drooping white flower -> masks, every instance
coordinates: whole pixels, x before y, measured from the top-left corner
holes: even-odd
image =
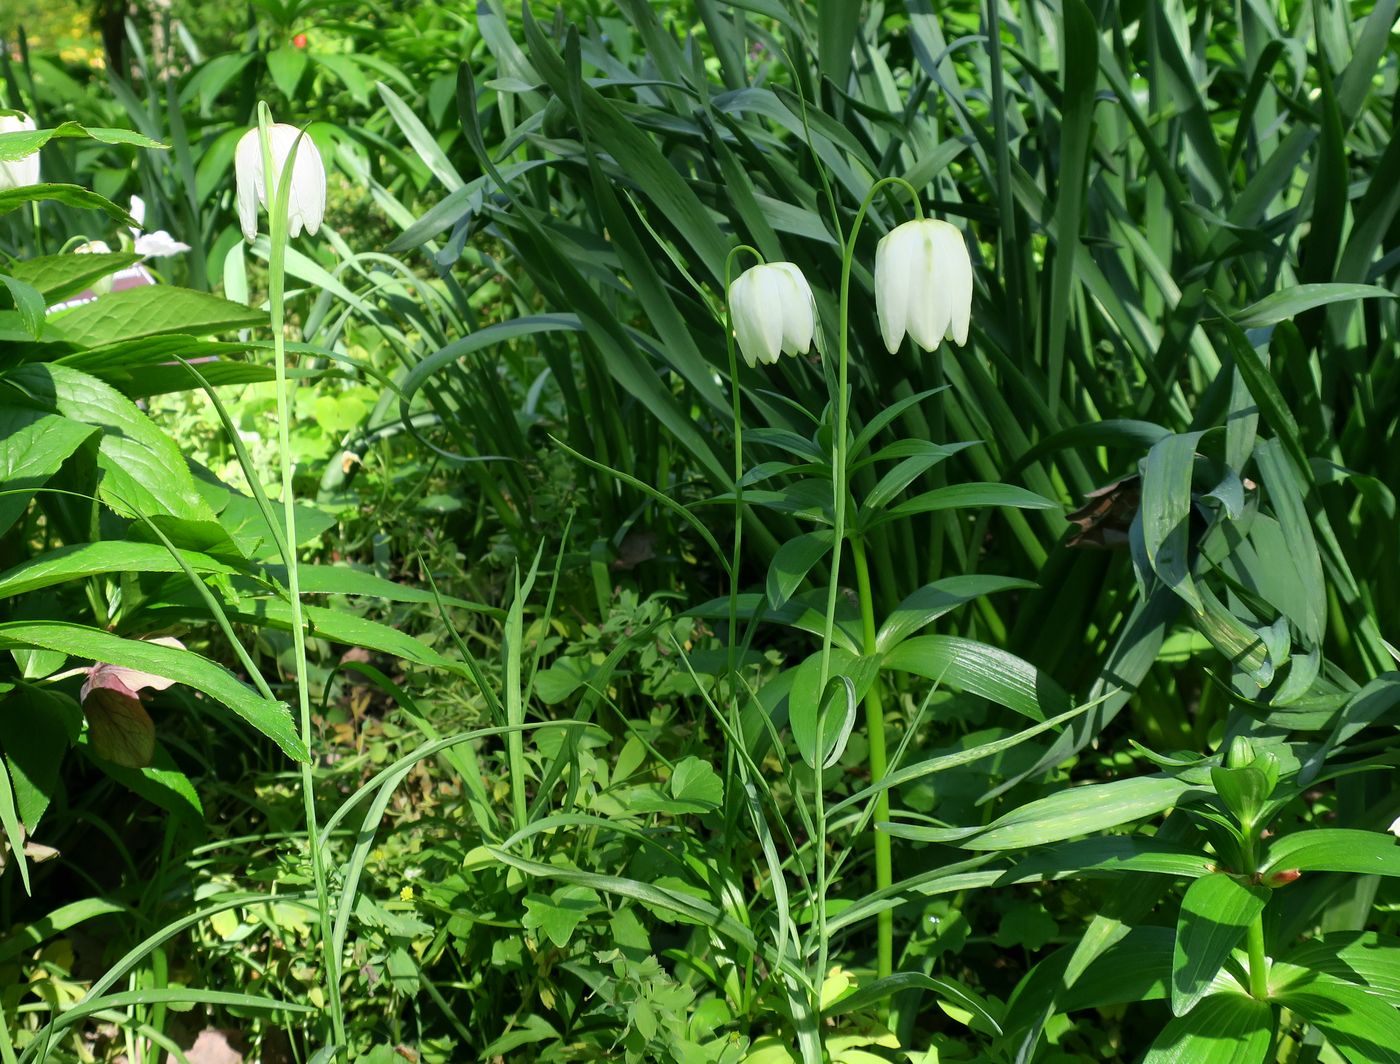
[[[152,233],[137,233],[134,242],[134,252],[144,258],[172,256],[190,250],[190,245],[174,239],[167,231],[159,230]]]
[[[812,292],[800,269],[791,262],[776,262],[752,266],[731,283],[728,294],[730,312],[735,334],[741,352],[748,366],[776,363],[782,354],[807,354],[814,334],[815,313]]]
[[[962,232],[946,221],[922,219],[903,223],[882,238],[877,247],[874,278],[877,314],[883,339],[890,354],[898,351],[906,333],[921,347],[933,352],[946,337],[963,346],[969,331],[973,278],[970,258]]]
[[[16,160],[0,160],[0,189],[18,188],[38,184],[40,180],[40,162],[38,149]],[[26,114],[20,113],[16,115],[0,115],[0,134],[33,131],[37,129],[35,121]]]
[[[303,228],[313,235],[318,231],[324,215],[326,196],[326,174],[320,155],[309,136],[302,136],[300,130],[288,124],[276,123],[267,127],[273,174],[271,183],[266,180],[258,127],[251,129],[239,140],[235,155],[236,195],[241,227],[246,240],[252,243],[258,232],[257,218],[259,206],[267,208],[294,144],[296,149],[288,207],[289,234],[293,237],[300,235]]]
[[[130,199],[129,213],[136,222],[136,226],[129,228],[135,253],[145,258],[158,257],[168,257],[190,250],[190,245],[177,240],[167,231],[161,230],[144,234],[143,229],[146,216],[146,205],[141,197],[133,195]]]
[[[1388,829],[1390,833],[1394,834],[1398,837],[1400,837],[1400,817],[1398,817],[1392,823]]]

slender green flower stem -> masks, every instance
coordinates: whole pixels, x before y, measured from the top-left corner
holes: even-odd
[[[868,761],[872,782],[880,780],[887,771],[887,754],[884,721],[884,709],[878,675],[872,683],[864,701],[868,736]],[[876,630],[874,618],[874,605],[865,546],[862,537],[852,535],[851,542],[862,623],[864,653],[872,655],[876,652]],[[883,978],[893,974],[893,909],[885,909],[877,914],[877,977]],[[877,830],[874,839],[875,866],[877,889],[892,884],[892,840],[889,834]],[[889,792],[884,789],[875,801],[874,822],[888,821],[890,815]]]
[[[744,470],[743,461],[743,431],[737,354],[728,294],[734,260],[742,253],[750,253],[762,263],[764,258],[756,249],[745,243],[732,249],[726,259],[724,275],[725,284],[723,324],[727,347],[728,366],[730,379],[734,441],[734,486],[735,520],[732,562],[730,573],[728,670],[730,679],[733,711],[737,714],[739,684],[735,674],[738,624],[737,619],[738,584],[741,560],[742,532],[744,515],[742,479]]]
[[[1250,995],[1264,1002],[1269,996],[1268,982],[1269,964],[1266,954],[1263,927],[1263,916],[1262,911],[1254,917],[1247,930],[1248,978]],[[1256,831],[1256,824],[1252,818],[1240,821],[1244,839],[1242,863],[1245,872],[1257,878],[1259,837]]]
[[[345,1053],[346,1038],[340,982],[340,963],[333,946],[333,925],[322,850],[318,842],[317,815],[315,805],[310,704],[303,614],[299,584],[295,504],[290,444],[291,386],[288,379],[285,340],[284,294],[288,204],[295,148],[281,170],[275,197],[269,196],[269,301],[275,358],[278,434],[285,522],[284,561],[288,576],[288,588],[298,700],[299,733],[308,756],[300,765],[306,832],[318,909],[327,995],[334,1042],[339,1057]],[[264,173],[271,193],[275,171],[267,134],[268,119],[265,105],[259,108]]]
[[[1269,966],[1265,951],[1262,912],[1256,916],[1247,929],[1247,941],[1250,995],[1259,1000],[1266,1001],[1269,997]]]
[[[909,192],[918,218],[923,215],[916,189],[902,178],[890,177],[875,181],[860,205],[843,248],[839,301],[837,390],[832,399],[836,420],[833,447],[833,551],[819,671],[818,698],[824,701],[830,676],[830,660],[839,588],[839,570],[846,536],[846,504],[849,491],[848,449],[848,428],[850,397],[849,378],[849,320],[850,280],[860,227],[877,193],[888,184],[900,184]],[[883,710],[872,717],[868,708],[871,783],[879,781],[886,769]],[[877,960],[880,976],[891,975],[893,951],[893,913],[883,912],[877,919]],[[883,841],[885,856],[883,866],[878,855],[881,841],[877,835],[876,889],[893,885],[890,841],[887,836]],[[862,597],[863,609],[872,609],[867,565],[865,576],[866,589]],[[882,793],[883,815],[888,817],[888,796]],[[821,789],[821,766],[817,764],[817,790]],[[826,885],[819,878],[820,888],[824,893]],[[821,951],[824,963],[825,947],[824,942]]]

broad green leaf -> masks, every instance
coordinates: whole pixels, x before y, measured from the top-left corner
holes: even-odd
[[[45,312],[45,303],[42,295],[36,288],[24,281],[0,272],[0,287],[6,289],[25,329],[31,337],[38,338],[43,328]]]
[[[1155,423],[1132,419],[1110,419],[1070,427],[1048,437],[1017,458],[1007,475],[1019,471],[1044,457],[1069,448],[1119,447],[1135,451],[1151,447],[1170,434],[1166,429]]]
[[[77,255],[70,253],[35,257],[15,263],[10,269],[12,276],[36,288],[51,306],[90,287],[92,282],[138,262],[138,255],[121,252],[106,253]]]
[[[989,699],[1037,722],[1068,709],[1069,697],[1054,681],[1027,662],[999,649],[961,637],[928,635],[908,639],[894,647],[884,657],[884,668],[914,674]]]
[[[1400,1012],[1390,1003],[1365,989],[1326,975],[1316,974],[1275,995],[1276,1002],[1315,1026],[1351,1064],[1393,1064],[1400,1061]]]
[[[135,220],[124,210],[105,198],[81,186],[70,184],[45,183],[36,185],[0,190],[0,216],[31,203],[46,201],[59,202],[72,207],[102,211],[122,226],[135,226]]]
[[[967,575],[947,578],[927,585],[906,597],[885,620],[878,631],[876,646],[881,653],[891,650],[908,636],[959,606],[982,596],[1006,590],[1035,588],[1034,583],[1016,578],[985,575]]]
[[[1188,847],[1143,836],[1112,836],[1066,842],[1040,849],[1005,873],[1005,882],[1009,884],[1044,878],[1112,876],[1123,872],[1146,872],[1185,878],[1198,878],[1215,872],[1215,862],[1209,857]]]
[[[1074,980],[1064,995],[1062,1006],[1064,1012],[1162,999],[1168,994],[1175,937],[1173,929],[1150,925],[1133,928],[1094,959]]]
[[[1249,925],[1262,910],[1271,892],[1267,888],[1246,886],[1225,873],[1214,873],[1197,879],[1188,887],[1181,904],[1173,956],[1171,1001],[1173,1014],[1181,1017],[1192,1011],[1210,989],[1211,984],[1236,945],[1244,936]]]
[[[1188,1014],[1174,1018],[1163,1028],[1142,1060],[1142,1064],[1262,1064],[1267,1059],[1274,1028],[1274,1016],[1269,1004],[1235,991],[1209,996]]]
[[[896,518],[916,514],[955,509],[1002,507],[1022,509],[1055,509],[1060,505],[1026,489],[1014,485],[990,483],[967,483],[947,486],[926,492],[886,510],[871,521],[869,527],[876,527]]]
[[[852,725],[851,716],[879,675],[880,663],[877,657],[858,656],[839,647],[833,647],[830,655],[826,690],[820,689],[822,655],[818,651],[798,665],[789,695],[789,718],[795,745],[809,768],[824,765],[834,757],[839,757],[838,749],[844,747]],[[848,678],[851,684],[849,690],[839,681],[840,676]],[[825,716],[821,718],[823,699]]]
[[[95,127],[88,127],[72,121],[66,121],[53,128],[0,133],[0,161],[14,161],[32,154],[53,138],[86,138],[109,144],[116,144],[149,149],[164,149],[166,145],[128,129]]]
[[[1192,506],[1191,491],[1196,445],[1202,433],[1195,432],[1166,437],[1152,447],[1142,464],[1142,496],[1140,513],[1144,544],[1149,562],[1159,578],[1200,614],[1205,608],[1190,573],[1190,557],[1189,524]]]
[[[0,598],[22,594],[68,581],[106,573],[181,572],[182,567],[166,548],[160,545],[113,540],[106,540],[55,548],[38,555],[0,574]],[[180,551],[185,562],[193,571],[229,574],[237,570],[207,556],[191,551]]]
[[[165,514],[192,520],[212,520],[214,515],[196,489],[184,457],[177,445],[128,399],[98,379],[61,365],[25,365],[0,381],[0,401],[16,402],[22,395],[24,404],[101,430],[97,464],[103,475],[98,489],[102,500],[120,513],[130,515],[134,507],[145,514]]]
[[[687,811],[698,813],[709,812],[719,807],[723,801],[723,785],[719,776],[710,764],[694,756],[689,756],[678,762],[673,770],[669,785],[671,796],[676,803],[690,807]]]
[[[463,180],[432,135],[412,108],[407,104],[386,84],[379,82],[376,86],[389,115],[398,125],[414,152],[438,181],[444,185],[449,192],[454,192],[463,186]]]
[[[204,822],[202,805],[191,781],[177,766],[166,749],[157,741],[149,764],[135,768],[105,759],[93,748],[90,733],[84,733],[77,749],[104,773],[129,790],[183,821],[196,830],[200,830]]]
[[[77,706],[65,695],[34,685],[19,683],[0,696],[0,744],[12,782],[19,819],[32,834],[56,792],[60,766],[69,748],[77,740],[82,718]]]
[[[1275,512],[1284,542],[1300,581],[1299,594],[1304,604],[1304,614],[1294,619],[1307,646],[1316,646],[1321,643],[1325,629],[1326,595],[1321,557],[1315,541],[1309,512],[1304,500],[1305,485],[1299,485],[1297,474],[1285,457],[1281,442],[1275,439],[1257,444],[1254,452],[1256,461]]]
[[[1386,833],[1348,829],[1320,828],[1302,831],[1271,840],[1261,872],[1266,875],[1289,870],[1344,872],[1392,876],[1400,876],[1400,841]]]
[[[309,61],[306,50],[290,46],[282,46],[268,52],[266,56],[268,71],[279,91],[290,102],[297,102],[297,89]]]
[[[1099,75],[1100,26],[1084,0],[1062,0],[1063,59],[1060,68],[1063,84],[1059,136],[1060,164],[1057,176],[1054,216],[1055,251],[1050,289],[1049,321],[1047,337],[1049,408],[1053,415],[1060,400],[1068,322],[1080,281],[1075,265],[1084,218],[1085,195],[1093,147],[1093,125]]]
[[[1007,850],[1028,848],[1097,832],[1152,816],[1178,803],[1190,789],[1189,785],[1170,777],[1147,776],[1068,788],[1015,809],[985,827],[940,829],[899,823],[882,827],[895,836],[930,842],[948,842],[970,850]]]
[[[1400,938],[1371,931],[1343,931],[1329,933],[1304,943],[1293,950],[1284,958],[1290,971],[1300,979],[1306,979],[1315,971],[1349,982],[1362,984],[1394,1006],[1400,1007]],[[1271,986],[1277,990],[1287,987],[1285,965],[1276,964],[1271,971]]]
[[[579,924],[601,908],[597,892],[584,886],[570,885],[556,889],[551,895],[529,894],[524,899],[525,912],[521,923],[526,929],[542,931],[560,949],[566,947]]]
[[[1371,298],[1394,299],[1395,293],[1381,286],[1349,283],[1314,283],[1297,285],[1276,291],[1244,309],[1232,315],[1235,324],[1245,329],[1271,326],[1311,309],[1337,302]]]
[[[854,1013],[908,990],[922,990],[927,991],[978,1017],[989,1030],[996,1034],[1001,1034],[1001,1027],[983,1000],[954,980],[933,977],[917,972],[900,972],[859,987],[855,991],[837,999],[823,1010],[824,1018]]]
[[[151,285],[111,293],[99,299],[57,314],[50,320],[63,338],[85,346],[109,344],[119,341],[174,333],[201,336],[266,325],[268,320],[264,313],[207,293],[166,285]]]
[[[0,647],[29,646],[59,651],[75,657],[131,668],[186,684],[227,706],[263,734],[274,740],[293,759],[304,760],[308,753],[293,726],[291,715],[285,703],[265,699],[252,692],[221,666],[194,653],[144,641],[125,639],[101,630],[64,622],[0,622]]]
[[[425,643],[406,633],[379,622],[344,611],[303,604],[302,610],[307,626],[307,636],[322,638],[346,645],[362,647],[433,668],[463,673],[466,667],[460,662],[444,657]],[[290,605],[281,599],[245,599],[228,609],[229,617],[290,632],[292,623]]]
[[[217,356],[238,354],[248,350],[248,344],[202,340],[189,334],[174,333],[155,337],[148,336],[106,343],[62,356],[58,361],[65,365],[109,379],[120,380],[124,371],[140,370],[143,375],[162,370],[175,374],[181,381],[183,388],[192,390],[196,385],[196,379],[189,369],[174,360],[178,356],[187,360],[206,359]],[[210,365],[201,365],[198,372],[208,380]],[[294,370],[289,376],[297,376]]]
[[[395,602],[436,603],[464,609],[498,619],[504,618],[504,611],[491,606],[439,593],[380,577],[366,570],[346,565],[324,565],[300,564],[298,570],[301,593],[306,594],[342,595],[371,598]],[[265,571],[284,585],[286,584],[286,568],[279,565],[268,565]]]
[[[72,453],[97,430],[93,426],[54,413],[12,404],[18,397],[0,384],[0,490],[15,494],[0,494],[0,532],[7,530],[26,507],[35,489],[42,487]]]
[[[830,552],[833,538],[832,531],[819,530],[798,535],[784,543],[774,555],[768,570],[766,593],[770,605],[775,608],[783,606],[805,579],[809,571]]]

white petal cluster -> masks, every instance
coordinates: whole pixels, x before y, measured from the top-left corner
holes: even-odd
[[[143,198],[133,195],[130,200],[129,213],[136,222],[136,227],[129,229],[133,242],[133,251],[144,258],[167,257],[191,250],[190,245],[177,240],[168,232],[162,229],[148,234],[142,231],[146,215],[146,208]]]
[[[276,123],[268,127],[269,147],[274,174],[271,183],[266,180],[258,127],[251,129],[238,141],[235,156],[236,197],[242,231],[247,241],[252,242],[257,236],[259,207],[269,207],[270,191],[274,192],[292,148],[296,144],[288,209],[289,234],[294,238],[304,229],[313,236],[318,230],[324,216],[326,197],[326,173],[319,153],[309,136],[301,136],[301,130],[288,124]]]
[[[790,261],[757,265],[747,270],[731,283],[728,294],[731,318],[740,351],[749,366],[776,363],[782,354],[805,354],[809,351],[814,333],[815,311],[811,289],[800,269]]]
[[[40,160],[38,150],[16,160],[8,161],[0,160],[0,190],[34,185],[40,183]],[[21,113],[16,115],[0,115],[0,134],[33,131],[37,129],[35,121],[27,115]]]
[[[970,257],[962,232],[946,221],[923,219],[903,223],[886,235],[877,246],[875,268],[876,307],[883,339],[889,352],[896,353],[906,334],[925,350],[935,351],[943,339],[950,338],[960,346],[965,345],[969,329],[973,280]]]
[[[144,258],[173,256],[190,250],[190,245],[175,239],[166,230],[160,230],[150,233],[141,233],[134,239],[134,252]]]

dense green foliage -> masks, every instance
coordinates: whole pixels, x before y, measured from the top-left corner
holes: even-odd
[[[0,190],[0,1064],[189,1056],[196,1033],[225,1030],[259,1060],[428,1060],[1379,1062],[1400,1059],[1396,711],[1396,433],[1400,423],[1400,150],[1391,142],[1400,72],[1395,0],[738,2],[390,5],[259,0],[237,18],[144,11],[98,67],[49,43],[0,51],[4,106],[33,114],[38,131],[0,133],[0,165],[40,151],[44,184]],[[952,221],[965,234],[975,275],[969,342],[887,352],[876,315],[876,243],[917,212]],[[330,175],[325,225],[285,246],[280,215],[245,242],[235,206],[235,143],[258,122],[259,104],[307,131]],[[751,368],[735,357],[725,291],[755,258],[796,263],[814,290],[818,340],[808,353]],[[159,284],[104,292],[104,279],[135,264],[130,196],[190,251],[145,262]]]

